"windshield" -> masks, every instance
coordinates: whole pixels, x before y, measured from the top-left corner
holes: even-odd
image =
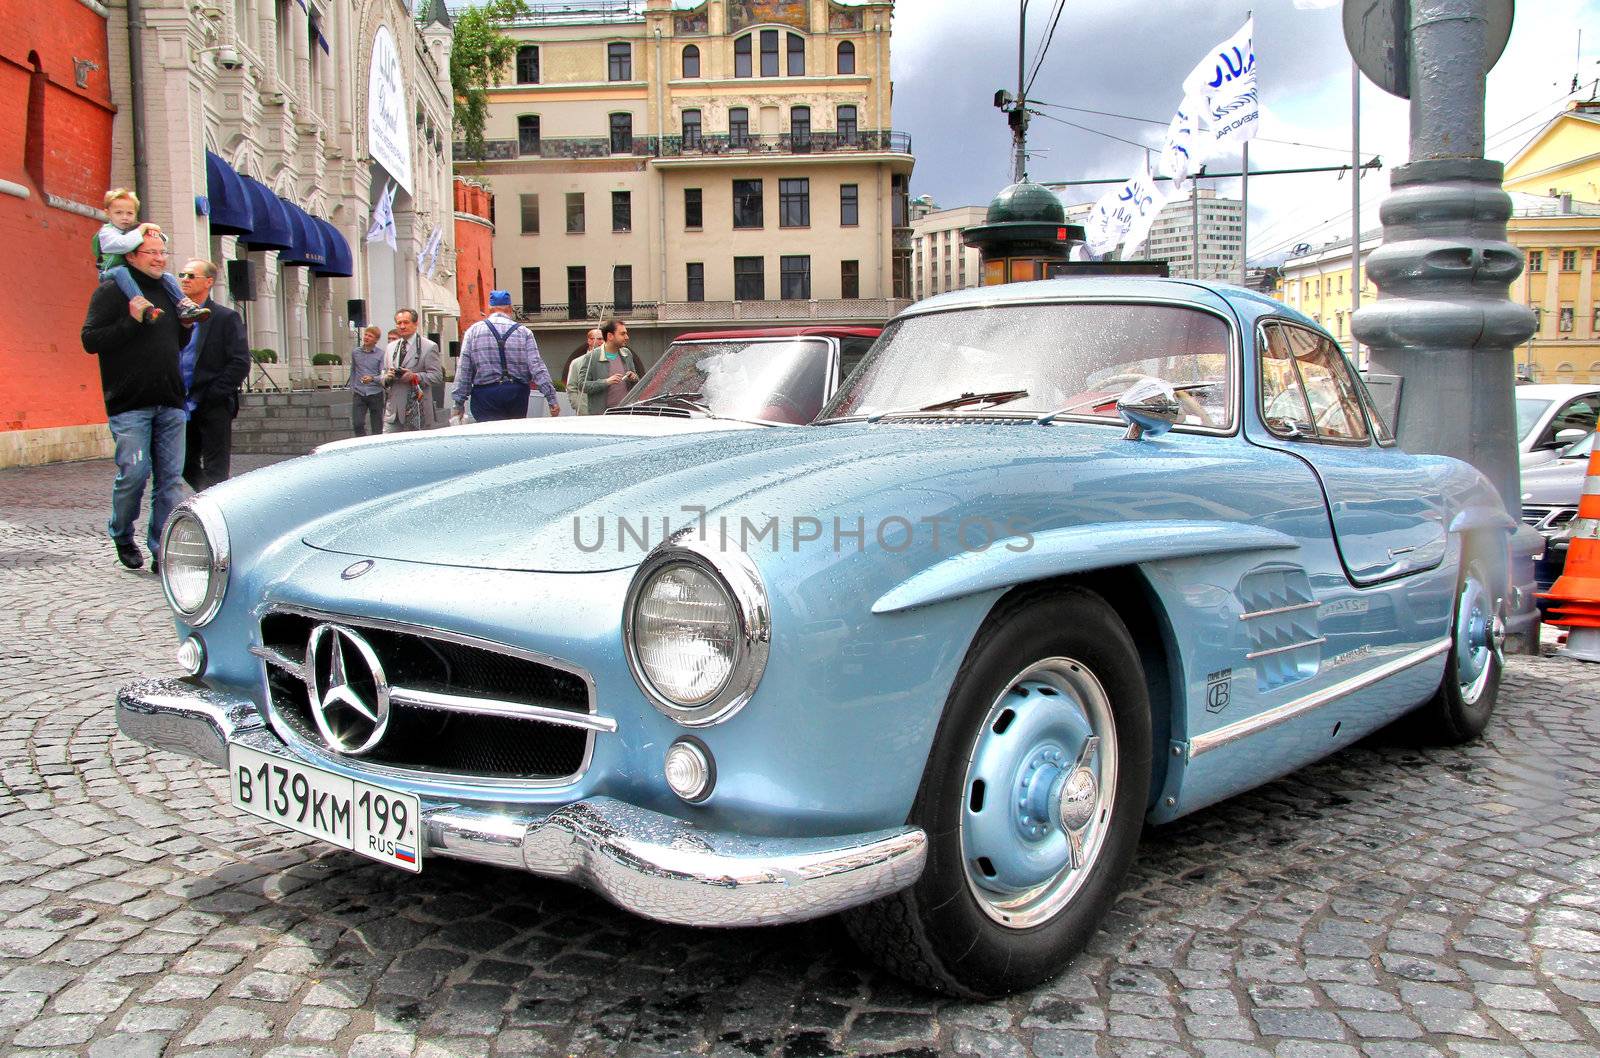
[[[674,343],[632,390],[619,408],[636,406],[670,394],[688,394],[703,403],[712,415],[796,424],[808,423],[817,416],[825,397],[831,353],[829,342],[820,338],[795,338],[779,340],[741,339]],[[657,400],[649,406],[671,408],[674,402]]]
[[[1525,441],[1538,425],[1540,420],[1553,401],[1542,398],[1516,398],[1517,434],[1519,441]]]
[[[867,359],[823,412],[826,419],[922,408],[968,395],[1023,390],[1027,394],[994,406],[993,414],[1022,413],[1038,415],[1065,410],[1066,415],[1116,419],[1115,402],[1122,391],[1141,379],[1154,376],[1174,385],[1187,425],[1227,428],[1233,424],[1233,351],[1228,325],[1209,313],[1178,306],[1123,303],[1072,303],[963,309],[903,318],[892,323]],[[961,415],[986,406],[976,403],[941,414]]]

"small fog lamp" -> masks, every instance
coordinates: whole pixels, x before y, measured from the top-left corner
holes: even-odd
[[[697,740],[685,738],[675,743],[667,750],[664,765],[664,773],[669,788],[682,799],[691,803],[701,802],[709,796],[715,781],[715,769],[709,751]]]
[[[206,662],[206,654],[203,642],[197,636],[190,636],[183,640],[177,651],[177,660],[180,666],[191,676],[199,676],[203,674]]]

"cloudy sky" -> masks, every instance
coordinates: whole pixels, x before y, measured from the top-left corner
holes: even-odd
[[[1128,176],[1141,159],[1140,143],[1156,147],[1180,98],[1180,82],[1207,50],[1233,34],[1253,8],[1263,126],[1251,148],[1251,169],[1344,164],[1351,151],[1351,60],[1343,39],[1339,2],[1296,0],[1067,0],[1029,97],[1047,103],[1029,129],[1029,177],[1042,182]],[[893,28],[894,128],[911,133],[916,160],[911,192],[930,195],[941,206],[984,204],[1011,179],[1010,135],[1003,114],[991,106],[995,89],[1017,90],[1017,0],[897,0]],[[1519,4],[1508,47],[1488,79],[1488,157],[1506,161],[1564,105],[1575,73],[1587,99],[1600,68],[1600,0],[1526,0]],[[1277,256],[1296,243],[1349,236],[1351,199],[1349,175],[1309,174],[1257,178],[1250,186],[1250,258]],[[1388,169],[1408,158],[1408,104],[1363,79],[1361,102],[1362,153],[1381,156],[1385,167],[1362,180],[1363,228],[1376,228],[1378,203],[1388,189]],[[1031,0],[1028,9],[1028,70],[1048,26],[1052,0]],[[1217,180],[1221,193],[1237,197],[1239,180]],[[1238,171],[1238,158],[1210,162],[1212,168]],[[1083,188],[1080,200],[1090,201],[1105,189]],[[1149,121],[1125,120],[1082,111],[1101,111]]]

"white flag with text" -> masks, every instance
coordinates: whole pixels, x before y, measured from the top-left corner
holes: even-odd
[[[1196,164],[1213,157],[1224,148],[1254,137],[1259,125],[1260,112],[1256,73],[1256,59],[1253,49],[1253,18],[1248,18],[1237,33],[1212,50],[1190,73],[1183,83],[1185,100],[1198,99],[1204,102],[1197,119],[1203,131],[1198,138],[1201,148],[1190,160]]]
[[[1154,220],[1167,200],[1167,192],[1156,184],[1146,159],[1137,174],[1126,183],[1103,196],[1091,211],[1085,226],[1088,252],[1098,258],[1121,245],[1133,250],[1143,243]]]
[[[397,231],[394,219],[392,205],[398,186],[391,183],[380,196],[374,207],[371,225],[365,239],[369,243],[383,241],[392,249],[397,250]]]

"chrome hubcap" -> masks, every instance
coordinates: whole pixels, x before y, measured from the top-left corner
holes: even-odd
[[[1108,697],[1095,675],[1080,663],[1063,657],[1041,660],[1017,676],[991,706],[969,754],[961,821],[961,843],[969,888],[987,915],[1004,925],[1020,929],[1047,920],[1068,903],[1088,875],[1104,843],[1117,781],[1115,732]]]
[[[1458,604],[1454,631],[1457,681],[1462,699],[1469,704],[1474,703],[1483,692],[1497,664],[1503,663],[1505,628],[1498,606],[1476,576],[1469,574],[1463,584]]]

